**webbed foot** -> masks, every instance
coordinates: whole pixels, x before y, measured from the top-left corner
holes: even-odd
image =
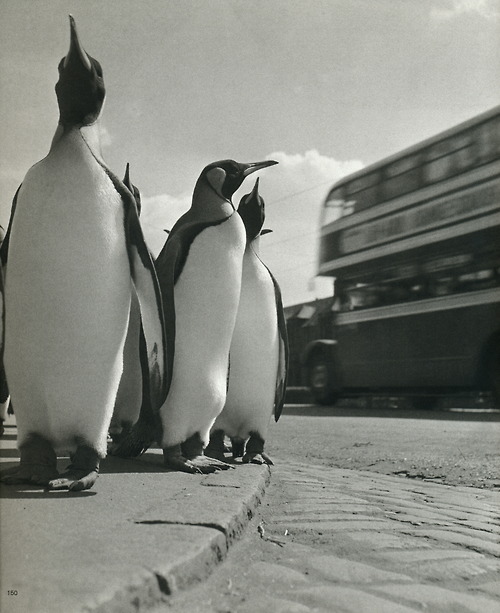
[[[233,468],[233,466],[214,458],[203,455],[203,449],[197,443],[197,438],[190,437],[186,442],[181,445],[177,445],[163,449],[164,459],[164,464],[169,468],[192,474],[205,474],[228,469]]]
[[[19,446],[20,456],[20,464],[16,467],[3,471],[0,475],[0,479],[3,483],[11,485],[22,483],[30,483],[38,485],[47,485],[51,479],[58,477],[57,464],[57,457],[51,444],[38,434],[33,434],[28,436],[25,442]]]
[[[21,463],[16,467],[2,471],[0,478],[0,482],[10,485],[25,483],[29,483],[39,485],[46,485],[53,479],[59,476],[57,469],[47,465],[34,463],[33,464]]]
[[[73,469],[70,464],[67,471],[61,474],[59,478],[51,480],[48,484],[49,489],[57,490],[66,489],[70,491],[80,491],[91,488],[97,480],[98,475],[98,471],[93,471],[89,472]]]
[[[242,459],[242,463],[247,463],[262,464],[273,465],[271,458],[266,454],[264,452],[264,439],[256,432],[251,432],[247,442],[245,454]]]
[[[96,450],[86,445],[81,445],[77,447],[75,454],[71,456],[72,462],[68,467],[68,470],[58,478],[51,480],[48,484],[48,489],[67,489],[70,491],[80,491],[91,488],[96,481],[99,473],[99,469],[100,457]]]

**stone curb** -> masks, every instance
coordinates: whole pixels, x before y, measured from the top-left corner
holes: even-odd
[[[218,564],[224,561],[232,544],[240,538],[261,502],[272,475],[268,466],[255,467],[260,476],[247,479],[244,484],[245,496],[236,502],[233,511],[212,521],[203,518],[203,509],[198,508],[198,500],[191,506],[193,518],[163,519],[148,519],[154,509],[137,521],[136,524],[161,524],[184,527],[188,530],[200,530],[202,545],[195,550],[173,562],[169,561],[156,566],[139,578],[133,576],[127,585],[117,589],[112,595],[105,593],[96,598],[100,602],[80,609],[86,613],[123,613],[134,612],[166,602],[166,597],[188,588],[192,585],[206,579]],[[201,485],[225,488],[237,487],[230,482],[239,478],[231,470],[223,473],[207,475]],[[202,517],[197,522],[193,516]],[[171,516],[171,511],[167,508],[167,515]],[[217,479],[217,484],[212,483]]]
[[[0,568],[1,576],[0,610],[15,613],[34,611],[42,613],[126,613],[149,609],[167,602],[169,596],[207,578],[218,564],[224,560],[230,547],[243,533],[261,501],[272,476],[269,466],[235,463],[235,469],[204,475],[190,475],[163,470],[161,449],[151,449],[138,459],[130,460],[108,457],[95,488],[85,492],[45,492],[41,486],[1,486],[0,514],[1,546]],[[0,440],[2,469],[16,463],[15,429],[9,426],[6,436]],[[63,470],[68,460],[61,459],[59,469]]]

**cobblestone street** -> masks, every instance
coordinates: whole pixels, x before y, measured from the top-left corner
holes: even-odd
[[[278,613],[305,613],[311,611],[361,613],[400,613],[413,611],[495,613],[500,611],[500,591],[497,580],[500,567],[499,523],[498,514],[500,494],[474,488],[451,487],[399,477],[297,464],[283,465],[278,461],[272,472],[272,480],[262,506],[245,539],[234,547],[226,561],[203,586],[172,601],[172,610],[182,613],[202,610],[220,613],[253,613],[260,610]]]

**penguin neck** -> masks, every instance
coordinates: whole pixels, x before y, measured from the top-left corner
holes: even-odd
[[[260,247],[260,235],[254,238],[254,239],[247,242],[247,250],[251,251],[252,252],[258,257],[259,257]]]
[[[222,197],[209,185],[202,184],[195,187],[191,208],[198,213],[200,217],[208,221],[215,221],[224,219],[230,217],[235,211],[233,204]]]
[[[67,137],[77,135],[79,135],[98,161],[104,163],[102,156],[100,140],[100,132],[98,122],[88,126],[79,126],[69,127],[58,124],[56,131],[53,138],[50,150],[52,151],[57,145]]]

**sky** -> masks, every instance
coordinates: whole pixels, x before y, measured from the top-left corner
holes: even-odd
[[[74,16],[83,46],[103,67],[107,96],[100,121],[103,155],[110,169],[121,177],[129,161],[132,181],[140,188],[143,200],[142,224],[150,249],[156,255],[177,218],[189,208],[194,185],[203,167],[216,160],[230,158],[246,163],[274,158],[280,164],[260,171],[260,192],[266,203],[266,227],[274,231],[261,239],[261,256],[280,283],[285,306],[332,294],[332,279],[315,278],[320,208],[329,188],[341,177],[479,114],[500,103],[500,0],[140,0],[0,0],[0,225],[7,227],[13,195],[31,165],[46,156],[59,118],[54,88],[58,77],[57,65],[69,48],[69,12]],[[257,175],[250,176],[232,199],[237,206],[242,195],[249,192]]]

